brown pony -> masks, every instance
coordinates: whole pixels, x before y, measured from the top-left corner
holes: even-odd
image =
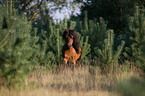
[[[76,30],[67,30],[66,28],[63,34],[63,38],[65,41],[65,43],[62,49],[62,53],[63,59],[66,65],[68,61],[69,60],[74,63],[74,67],[75,69],[76,62],[79,58],[80,61],[81,57],[81,48],[77,35],[78,34],[74,31]]]

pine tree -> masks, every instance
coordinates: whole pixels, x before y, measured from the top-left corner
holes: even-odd
[[[85,55],[89,54],[91,49],[90,48],[90,44],[88,42],[88,38],[90,37],[86,36],[85,38],[79,34],[80,45],[83,47],[81,47],[82,49],[82,53],[81,58],[83,59],[87,59],[87,56]]]
[[[8,9],[12,7],[12,3],[7,3],[7,4],[6,8],[2,9],[0,9],[0,12],[2,12],[0,15],[0,37],[0,85],[12,85],[19,82],[23,82],[26,74],[28,74],[28,73],[31,69],[32,68],[30,64],[34,65],[33,64],[32,60],[31,60],[33,52],[33,48],[31,44],[33,43],[32,38],[30,33],[31,31],[31,23],[27,21],[27,19],[25,15],[20,15],[22,16],[17,15],[17,10],[13,8],[13,11],[12,9]]]
[[[105,38],[107,29],[107,25],[103,18],[100,17],[99,22],[98,22],[95,20],[88,20],[87,13],[86,11],[85,14],[84,22],[80,22],[80,26],[81,34],[84,36],[89,36],[89,40],[88,41],[90,45],[91,43],[91,51],[92,55],[94,52],[94,48],[101,45],[101,40],[102,42]]]
[[[135,65],[144,70],[145,70],[145,54],[144,56],[145,52],[144,50],[145,48],[145,13],[144,9],[141,9],[137,6],[136,5],[136,9],[133,16],[130,16],[128,22],[128,28],[127,28],[130,35],[130,40],[131,44],[130,47],[126,47],[125,50],[126,48],[126,52],[124,54],[128,59],[133,58],[133,60],[135,63]]]
[[[104,40],[104,46],[103,44],[102,49],[97,48],[99,47],[95,47],[95,49],[94,49],[99,58],[100,62],[101,62],[100,67],[104,73],[104,71],[107,72],[113,72],[114,66],[115,68],[117,63],[118,65],[118,59],[124,46],[125,42],[123,41],[122,40],[120,47],[119,45],[116,52],[113,51],[115,51],[114,48],[114,34],[113,30],[108,30],[107,32],[108,34],[107,39]]]

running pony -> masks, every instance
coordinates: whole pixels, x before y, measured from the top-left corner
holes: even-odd
[[[63,34],[63,38],[65,41],[65,43],[63,47],[62,48],[62,53],[63,59],[65,64],[67,64],[67,63],[69,59],[72,63],[73,61],[74,67],[75,69],[76,61],[81,59],[81,48],[80,43],[78,39],[77,32],[76,34],[75,30],[67,30],[66,28]]]

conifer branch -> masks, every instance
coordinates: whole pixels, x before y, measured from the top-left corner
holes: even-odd
[[[0,44],[6,39],[9,34],[15,23],[16,22],[14,22],[9,30],[6,35],[0,42]]]
[[[8,40],[4,43],[4,44],[0,46],[0,48],[2,48],[7,44]]]

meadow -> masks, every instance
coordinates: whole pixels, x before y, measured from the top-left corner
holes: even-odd
[[[123,11],[119,12],[120,18],[116,15],[112,15],[117,17],[113,19],[111,17],[107,18],[109,14],[104,17],[99,16],[92,19],[90,15],[91,10],[82,12],[83,16],[74,17],[66,18],[60,21],[56,20],[56,22],[51,18],[47,7],[48,0],[43,1],[43,0],[34,2],[33,0],[29,0],[29,2],[21,2],[21,0],[6,0],[0,7],[0,77],[0,96],[145,96],[145,26],[145,11],[143,5],[139,1],[140,6],[135,6],[131,9],[131,12],[124,10],[124,15],[120,14]],[[64,58],[62,50],[64,43],[66,43],[63,34],[67,30],[73,30],[73,32],[76,32],[76,37],[71,36],[72,43],[71,47],[74,47],[73,43],[75,40],[80,42],[79,49],[81,56],[81,61],[76,63],[76,67],[70,62],[67,64],[64,63]],[[93,6],[93,4],[98,5],[97,10],[100,10],[104,5],[109,3],[104,2],[100,3],[96,1],[88,3],[89,5],[85,2],[84,3],[85,6]],[[125,23],[124,25],[119,24],[119,29],[116,25],[117,22]],[[115,6],[116,8],[120,2],[116,1],[113,6]],[[112,14],[118,14],[118,9],[113,8],[115,13]],[[121,0],[124,5],[124,9],[126,8],[125,1]],[[36,3],[37,6],[27,6]],[[55,4],[56,4],[55,0],[50,0]],[[102,6],[97,4],[101,4],[106,3]],[[60,3],[65,3],[60,0],[59,4]],[[70,3],[71,4],[76,4],[76,2]],[[112,6],[107,5],[110,9]],[[77,52],[76,48],[73,52]],[[100,2],[106,0],[99,0]],[[100,13],[106,13],[101,11]],[[109,21],[106,19],[110,19]]]
[[[87,65],[85,66],[79,66],[74,70],[73,68],[61,66],[58,70],[58,67],[57,70],[49,71],[45,67],[43,68],[40,67],[36,70],[28,75],[25,80],[25,84],[22,86],[16,85],[10,88],[8,88],[5,86],[0,89],[0,96],[134,96],[138,95],[140,96],[144,96],[145,92],[145,90],[144,92],[145,87],[141,85],[140,84],[145,84],[144,79],[141,75],[142,74],[141,70],[137,69],[136,67],[132,66],[132,69],[123,71],[122,69],[118,68],[116,72],[112,73],[104,74],[101,73],[99,68],[98,67],[94,67],[92,68]],[[140,89],[134,89],[134,87],[138,88]],[[137,80],[134,83],[133,80]],[[137,82],[139,85],[136,85]],[[94,70],[93,72],[91,71]]]

